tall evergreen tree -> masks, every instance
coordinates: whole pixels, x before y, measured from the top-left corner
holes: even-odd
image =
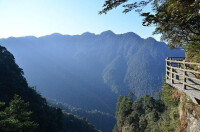
[[[9,106],[5,108],[5,110],[0,112],[1,119],[0,122],[0,129],[4,131],[30,131],[35,129],[36,127],[37,129],[38,124],[32,121],[31,121],[30,117],[32,113],[33,112],[29,111],[28,110],[29,103],[25,103],[21,98],[19,95],[15,95],[13,100],[10,101]],[[4,103],[1,103],[1,106],[4,106]]]

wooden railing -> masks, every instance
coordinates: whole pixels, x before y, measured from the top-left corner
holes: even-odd
[[[192,67],[196,66],[199,70],[200,68],[200,63],[196,63],[188,62],[185,61],[185,57],[168,57],[166,60],[166,81],[170,83],[173,87],[173,84],[178,84],[178,87],[183,87],[181,88],[186,89],[187,87],[200,90],[200,79],[197,77],[198,75],[199,77],[200,73],[198,70],[193,70]]]

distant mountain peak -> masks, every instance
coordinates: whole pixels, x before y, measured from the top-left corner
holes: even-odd
[[[117,35],[115,33],[110,30],[108,30],[103,32],[99,35]]]
[[[53,38],[57,38],[63,36],[65,36],[59,33],[53,33],[51,34],[39,37],[40,38],[46,38],[50,37]]]
[[[149,37],[145,39],[151,41],[156,41],[157,42],[153,37]]]
[[[128,32],[126,33],[121,34],[123,35],[127,35],[129,37],[133,37],[142,38],[140,36],[133,32]]]
[[[95,34],[94,33],[86,32],[80,35],[85,36],[94,36]]]
[[[51,36],[62,36],[62,34],[58,33],[55,33],[51,34]]]

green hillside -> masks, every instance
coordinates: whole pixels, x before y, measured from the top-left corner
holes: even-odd
[[[44,132],[57,132],[61,131],[66,132],[66,131],[73,132],[86,132],[84,131],[92,132],[96,132],[97,130],[90,124],[86,121],[82,119],[80,119],[72,115],[63,113],[60,108],[51,107],[47,104],[46,99],[41,96],[33,87],[29,87],[27,82],[23,75],[23,70],[15,63],[15,59],[14,56],[3,47],[0,46],[0,97],[0,101],[5,103],[5,107],[8,107],[9,103],[14,97],[15,94],[19,95],[22,100],[27,103],[29,103],[28,107],[28,111],[29,111],[33,114],[29,114],[26,116],[30,115],[30,120],[36,122],[34,123],[38,124],[37,128],[33,131]],[[1,124],[0,129],[0,130],[4,130],[5,126],[0,123]],[[12,116],[12,120],[10,121],[15,121],[14,119],[18,117]],[[17,109],[17,107],[13,107],[11,108]]]

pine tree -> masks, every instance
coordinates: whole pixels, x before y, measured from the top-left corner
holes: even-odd
[[[9,106],[5,108],[5,110],[0,112],[0,129],[4,131],[30,131],[35,129],[36,127],[37,129],[38,124],[30,120],[30,117],[32,113],[33,112],[29,111],[28,110],[29,103],[25,103],[21,98],[19,95],[15,95],[13,100],[10,101]],[[4,103],[0,103],[0,106],[3,107],[4,105]]]

